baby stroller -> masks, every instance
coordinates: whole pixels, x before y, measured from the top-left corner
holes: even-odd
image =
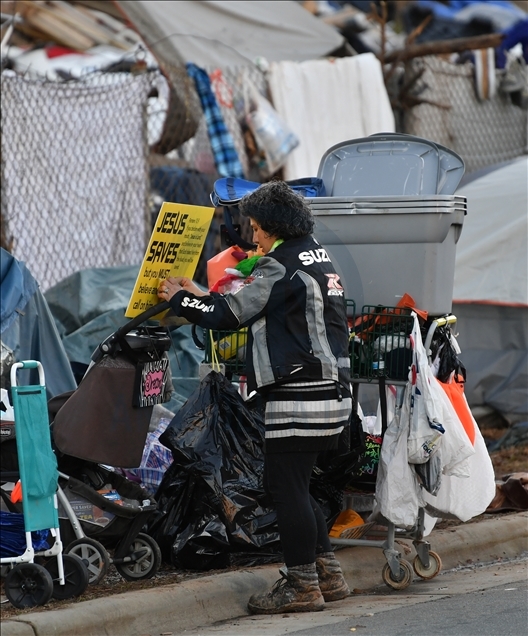
[[[110,564],[114,564],[118,572],[127,580],[147,579],[155,575],[161,564],[161,552],[155,540],[141,530],[157,507],[146,491],[137,484],[116,473],[97,465],[88,465],[76,467],[83,475],[83,481],[59,471],[59,523],[66,547],[66,553],[78,556],[85,564],[88,570],[90,584],[96,584],[102,580],[108,571]],[[95,489],[103,483],[102,492]],[[98,480],[94,487],[94,478]]]
[[[18,454],[20,483],[22,492],[23,511],[21,516],[13,506],[9,512],[2,511],[1,564],[6,571],[5,592],[9,601],[17,608],[33,607],[47,603],[51,598],[62,599],[78,596],[84,592],[88,584],[88,572],[82,560],[74,555],[63,555],[57,507],[58,470],[56,460],[52,450],[47,417],[45,394],[44,372],[41,363],[36,361],[26,361],[13,364],[11,368],[11,387],[17,427],[16,441]],[[38,369],[39,385],[17,386],[17,369]],[[50,539],[54,540],[50,548],[46,542]],[[25,534],[25,550],[21,539]],[[35,563],[35,556],[41,561]]]
[[[88,567],[90,584],[101,582],[112,562],[126,580],[152,578],[161,566],[161,552],[155,540],[141,530],[157,507],[148,492],[110,467],[132,468],[139,467],[154,404],[168,401],[172,387],[168,354],[172,341],[166,328],[139,325],[168,308],[168,303],[160,303],[134,318],[103,341],[92,355],[91,363],[77,390],[56,397],[49,401],[48,408],[59,469],[59,518],[61,530],[65,538],[65,553],[79,556]]]

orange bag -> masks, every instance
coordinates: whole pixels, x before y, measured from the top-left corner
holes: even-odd
[[[427,320],[428,316],[428,311],[418,309],[415,305],[415,300],[406,292],[397,304],[395,309],[391,310],[386,308],[382,308],[379,313],[372,313],[360,316],[355,320],[354,328],[357,336],[365,340],[369,338],[369,333],[374,330],[376,325],[384,325],[389,324],[394,317],[408,314],[405,310],[410,309],[414,311],[420,319]]]
[[[463,378],[459,375],[457,380],[447,383],[439,382],[440,386],[444,389],[460,420],[467,434],[472,445],[474,446],[476,434],[475,429],[475,422],[464,394],[464,385]]]
[[[364,525],[364,522],[361,516],[355,511],[350,509],[346,509],[339,514],[334,523],[329,533],[329,536],[339,538],[344,530],[354,527]]]
[[[18,503],[22,501],[22,485],[20,480],[18,480],[13,489],[11,493],[11,502],[14,503]]]
[[[242,260],[234,254],[241,254],[246,255],[236,246],[232,246],[221,252],[207,261],[207,268],[208,288],[211,289],[216,282],[225,275],[225,268],[233,268]]]

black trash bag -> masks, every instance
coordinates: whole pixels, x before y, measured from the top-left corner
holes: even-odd
[[[275,512],[262,487],[264,426],[262,415],[257,410],[251,411],[233,386],[224,376],[213,371],[209,374],[178,412],[160,438],[160,442],[171,450],[174,460],[165,474],[156,494],[158,512],[151,521],[147,530],[159,544],[165,561],[186,569],[203,570],[223,568],[233,565],[267,563],[280,560],[280,544]]]

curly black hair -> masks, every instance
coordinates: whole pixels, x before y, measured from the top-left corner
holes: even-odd
[[[242,215],[253,218],[269,236],[275,236],[284,240],[302,237],[313,233],[314,220],[310,209],[302,196],[294,191],[286,182],[277,180],[261,185],[254,191],[244,196],[239,203],[239,210]]]

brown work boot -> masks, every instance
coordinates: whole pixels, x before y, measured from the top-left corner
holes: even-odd
[[[343,576],[342,569],[333,552],[329,552],[316,555],[316,567],[320,589],[324,598],[325,602],[330,602],[340,600],[350,595],[350,590]]]
[[[270,591],[252,595],[248,603],[248,610],[254,614],[272,614],[298,612],[318,611],[324,609],[324,600],[319,586],[315,563],[279,569],[282,578],[277,581]]]

